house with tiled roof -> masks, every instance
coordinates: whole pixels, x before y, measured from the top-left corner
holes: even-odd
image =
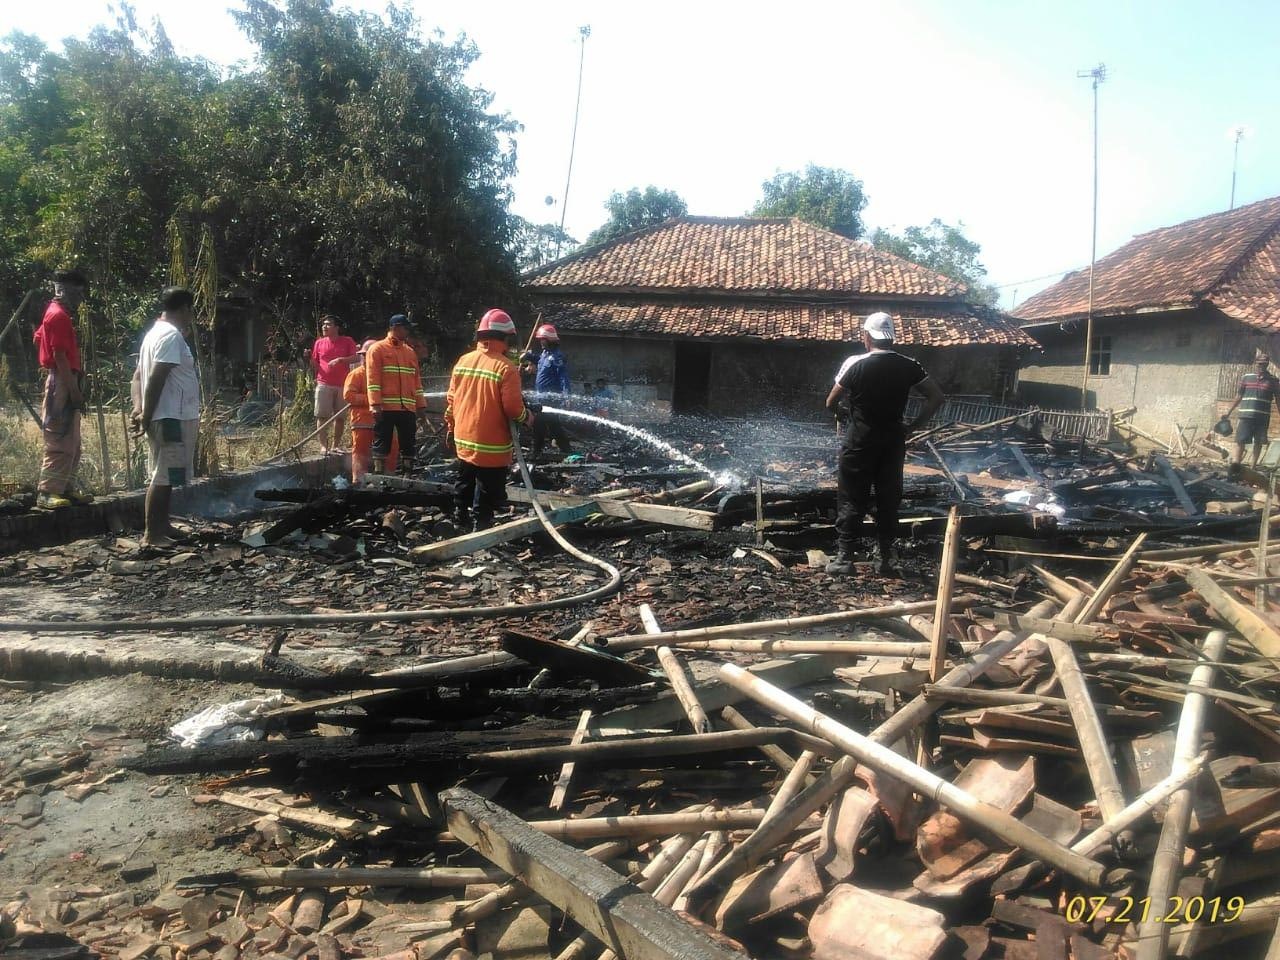
[[[963,284],[891,254],[789,217],[771,219],[682,217],[587,248],[525,275],[525,289],[538,315],[559,328],[576,384],[604,377],[622,398],[650,402],[680,412],[705,410],[724,415],[767,409],[818,412],[842,359],[860,349],[860,322],[870,313],[883,309],[895,317],[900,349],[922,361],[947,393],[1001,398],[1012,386],[1018,351],[1034,347],[1034,341],[1000,313],[966,302]]]
[[[1080,406],[1081,389],[1088,388],[1088,405],[1100,409],[1138,408],[1133,422],[1140,428],[1167,440],[1174,426],[1207,428],[1235,397],[1240,375],[1251,370],[1258,349],[1280,358],[1280,196],[1142,234],[1095,263],[1092,332],[1087,382],[1084,355],[1089,302],[1089,270],[1075,271],[1012,310],[1022,328],[1044,346],[1018,373],[1018,398],[1047,406]]]

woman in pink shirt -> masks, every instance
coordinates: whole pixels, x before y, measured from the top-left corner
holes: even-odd
[[[341,319],[325,314],[321,319],[321,336],[315,340],[310,352],[310,360],[316,376],[314,411],[322,453],[326,454],[338,448],[345,431],[345,402],[342,395],[344,382],[352,361],[357,359],[357,345],[353,339],[341,333]],[[329,430],[324,425],[336,415],[332,425],[332,444],[329,440]]]

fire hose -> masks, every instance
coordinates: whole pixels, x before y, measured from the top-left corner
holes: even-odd
[[[623,576],[616,567],[577,548],[567,541],[549,519],[540,503],[521,449],[518,428],[512,422],[511,432],[515,456],[524,486],[529,493],[534,512],[547,533],[566,552],[575,558],[604,572],[609,581],[589,591],[555,599],[493,606],[434,608],[373,612],[310,614],[275,614],[228,616],[207,616],[132,620],[0,621],[0,633],[111,633],[170,630],[211,629],[246,626],[269,627],[300,627],[388,622],[403,623],[457,619],[497,619],[571,607],[607,598],[620,590]]]

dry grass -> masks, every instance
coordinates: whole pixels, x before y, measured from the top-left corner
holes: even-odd
[[[304,417],[287,406],[283,423],[277,417],[267,424],[226,434],[208,419],[203,428],[204,438],[213,437],[214,441],[207,463],[211,474],[247,469],[294,445],[315,428],[310,416],[310,398],[305,396]],[[38,480],[42,455],[42,443],[39,427],[26,410],[20,407],[0,407],[0,494],[33,490]],[[119,407],[102,408],[111,491],[142,487],[145,473],[146,456],[145,445],[129,433]],[[82,422],[83,452],[79,474],[80,485],[95,494],[107,493],[102,463],[102,443],[96,408],[85,415]],[[313,441],[301,450],[304,455],[319,452],[318,442]]]

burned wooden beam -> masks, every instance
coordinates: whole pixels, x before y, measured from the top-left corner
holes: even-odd
[[[559,907],[624,960],[743,960],[745,955],[729,950],[691,925],[613,871],[580,852],[537,831],[511,813],[465,789],[456,788],[442,794],[449,826],[454,834],[550,902]]]
[[[587,678],[609,686],[628,686],[650,682],[661,677],[640,666],[623,659],[610,652],[584,644],[572,645],[506,629],[500,635],[500,644],[504,650],[535,666],[545,668],[553,674],[566,678]]]

